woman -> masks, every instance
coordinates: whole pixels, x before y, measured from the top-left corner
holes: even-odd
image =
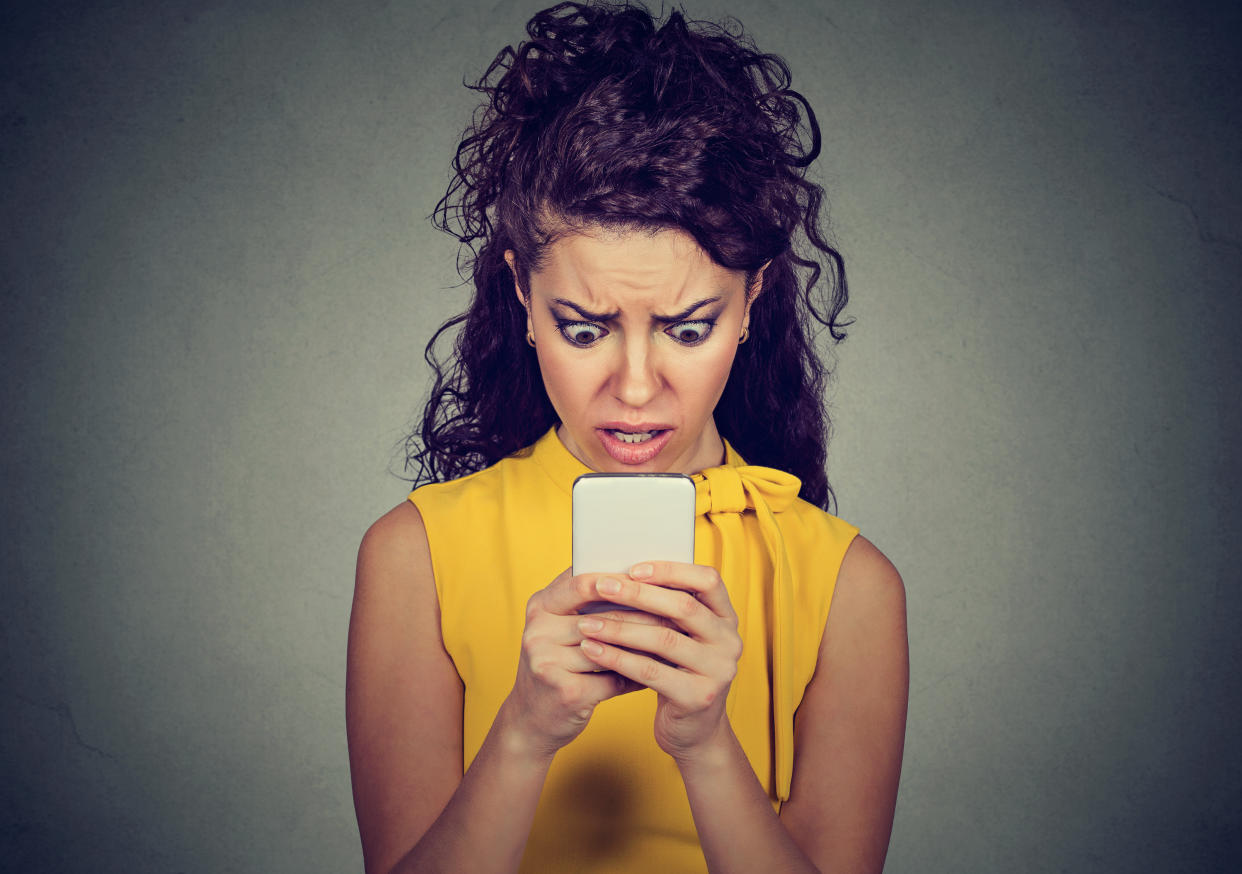
[[[372,526],[361,544],[349,645],[347,712],[355,800],[367,871],[880,870],[887,849],[900,770],[908,678],[903,585],[892,565],[851,526],[828,514],[822,374],[809,331],[814,318],[839,339],[837,319],[847,297],[839,257],[818,230],[821,191],[802,177],[820,147],[817,123],[777,57],[757,53],[743,37],[672,14],[661,27],[640,7],[563,4],[533,17],[527,43],[502,51],[477,88],[488,101],[458,149],[455,178],[437,211],[438,224],[472,247],[474,295],[461,327],[448,372],[440,368],[412,454],[421,488]],[[695,564],[643,562],[621,575],[569,575],[570,484],[586,471],[682,471],[696,480]],[[635,609],[582,616],[578,608],[601,599]]]

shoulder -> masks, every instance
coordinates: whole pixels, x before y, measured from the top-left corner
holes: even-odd
[[[899,615],[904,623],[905,609],[905,588],[903,580],[893,563],[870,541],[859,533],[852,541],[843,558],[837,580],[833,609],[843,605],[852,611],[894,619]]]
[[[843,646],[853,651],[883,646],[904,652],[906,648],[906,599],[904,581],[892,563],[868,538],[858,535],[852,541],[843,558],[837,578],[824,641],[825,648]]]
[[[839,584],[838,573],[843,569],[846,556],[853,553],[856,558],[859,551],[854,544],[860,539],[857,527],[799,498],[777,516],[783,542],[795,573],[795,580],[801,590],[814,594],[815,602],[821,602],[817,623],[821,628],[835,587]]]
[[[408,611],[424,613],[435,609],[434,582],[430,550],[425,526],[418,508],[408,500],[391,509],[372,524],[363,536],[358,552],[355,583],[354,608],[355,622],[360,615],[369,615],[369,608],[377,607],[376,622],[386,616],[392,621]]]
[[[359,551],[360,570],[363,562],[388,564],[393,563],[405,564],[427,552],[426,531],[420,511],[409,499],[397,505],[374,522],[363,536]]]
[[[530,448],[508,456],[485,468],[452,480],[425,484],[416,488],[407,499],[423,513],[425,521],[434,522],[427,516],[457,509],[469,509],[478,511],[494,504],[494,497],[498,492],[511,488],[521,488],[529,485],[528,481],[534,472],[530,463]]]
[[[904,583],[895,566],[870,540],[859,534],[852,541],[844,556],[840,570],[838,584],[859,590],[864,596],[888,600],[899,599],[904,602]]]
[[[831,514],[799,497],[792,502],[787,509],[777,515],[783,534],[787,537],[799,537],[813,542],[820,547],[829,547],[843,555],[860,530],[850,523],[836,516]]]

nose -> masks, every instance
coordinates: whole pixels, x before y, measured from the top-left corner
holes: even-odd
[[[641,335],[630,335],[621,348],[621,359],[618,363],[613,378],[613,392],[615,397],[628,407],[638,409],[644,407],[658,395],[663,383],[656,358],[657,354],[650,337]]]

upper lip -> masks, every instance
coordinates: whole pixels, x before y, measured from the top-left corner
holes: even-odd
[[[608,422],[597,426],[601,429],[608,430],[616,430],[634,433],[653,431],[671,430],[671,425],[656,423],[638,423],[634,424],[621,422]]]

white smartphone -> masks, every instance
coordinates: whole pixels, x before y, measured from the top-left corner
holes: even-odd
[[[591,473],[580,476],[574,482],[572,493],[572,573],[626,573],[635,564],[645,560],[662,560],[692,563],[694,554],[695,490],[693,481],[684,474]],[[584,606],[579,612],[597,612],[616,607],[606,602]]]

